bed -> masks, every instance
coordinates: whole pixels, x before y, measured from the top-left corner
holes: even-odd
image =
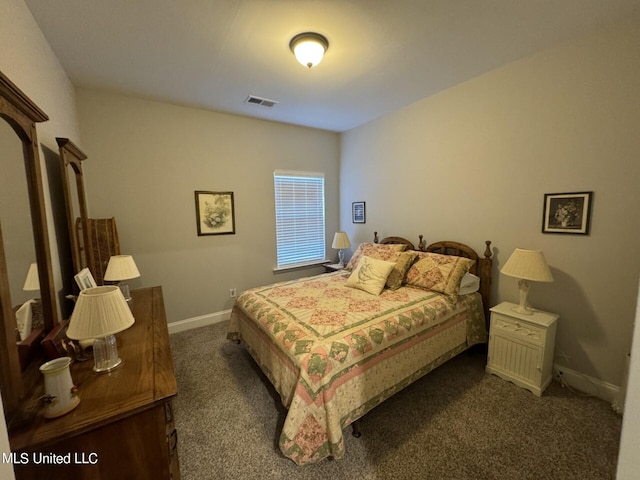
[[[388,237],[380,241],[375,233],[373,243],[361,243],[344,270],[251,289],[240,294],[231,312],[228,338],[242,343],[276,389],[288,411],[278,443],[284,455],[298,464],[316,463],[328,457],[338,459],[344,455],[343,429],[356,421],[377,405],[449,359],[476,344],[487,342],[487,312],[491,279],[491,254],[489,240],[482,258],[470,247],[458,242],[438,242],[425,246],[421,236],[417,246],[402,237]],[[367,267],[388,269],[384,285],[378,294],[369,292],[370,285],[353,285],[362,279],[371,280]],[[478,280],[467,294],[459,285],[474,274]]]

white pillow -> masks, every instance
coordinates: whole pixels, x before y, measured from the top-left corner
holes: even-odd
[[[359,289],[374,295],[379,295],[384,288],[387,278],[395,266],[395,262],[390,262],[366,256],[362,256],[357,265],[349,277],[346,283],[347,286]]]
[[[470,273],[466,273],[461,280],[460,286],[459,295],[463,295],[476,292],[479,290],[480,284],[480,278],[475,275]]]
[[[32,304],[36,302],[33,298],[25,302],[15,313],[20,340],[23,341],[31,334],[32,330],[32,319],[33,321]]]

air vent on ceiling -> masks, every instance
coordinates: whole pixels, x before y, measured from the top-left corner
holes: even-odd
[[[251,95],[250,95],[245,99],[245,103],[253,104],[271,108],[280,102],[272,100],[271,100]]]

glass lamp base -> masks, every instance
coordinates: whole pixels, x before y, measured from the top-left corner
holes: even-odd
[[[127,302],[130,302],[132,298],[130,294],[130,290],[129,285],[124,281],[122,281],[117,284],[120,289]]]
[[[112,371],[121,365],[122,361],[119,357],[116,360],[108,365],[99,366],[96,364],[94,364],[93,371],[96,373],[107,373]]]
[[[122,361],[118,356],[117,345],[115,335],[110,335],[106,337],[96,338],[93,345],[94,355],[94,364],[93,371],[97,373],[107,373],[115,369],[121,365]]]

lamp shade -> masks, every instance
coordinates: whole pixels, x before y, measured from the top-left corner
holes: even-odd
[[[129,328],[135,321],[130,309],[120,289],[116,286],[99,286],[80,291],[77,301],[70,320],[67,335],[71,339],[79,340],[103,337],[115,334]]]
[[[346,233],[342,231],[339,231],[335,233],[332,245],[332,249],[343,249],[351,247],[350,241]]]
[[[307,32],[296,35],[290,42],[290,48],[294,54],[299,63],[306,67],[310,68],[318,64],[322,61],[324,54],[328,48],[328,40],[322,35],[312,32]]]
[[[24,291],[35,291],[40,290],[39,273],[38,275],[37,263],[31,263],[29,268],[27,274],[23,288]]]
[[[532,250],[516,248],[510,257],[500,271],[502,273],[509,276],[521,279],[539,282],[553,282],[553,277],[542,251],[538,250]]]
[[[114,255],[116,256],[111,256],[104,276],[104,280],[109,281],[118,281],[131,279],[140,277],[139,271],[131,255]]]

